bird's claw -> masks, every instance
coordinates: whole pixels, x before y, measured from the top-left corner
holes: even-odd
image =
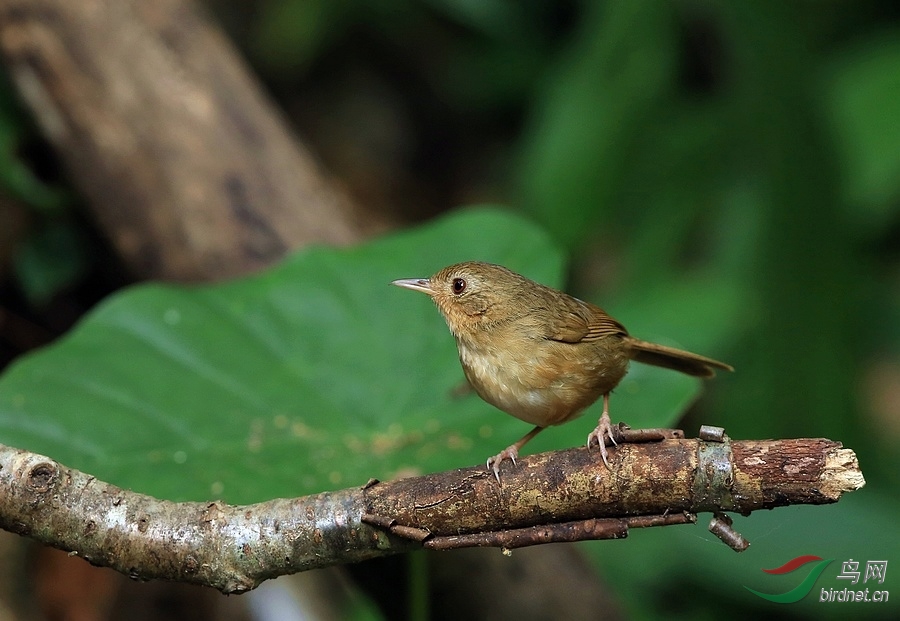
[[[596,428],[588,435],[587,442],[587,448],[591,448],[592,441],[596,440],[599,448],[602,460],[607,469],[612,470],[608,460],[608,452],[605,444],[607,437],[614,447],[618,445],[612,435],[612,426],[608,414],[604,412],[600,419]]]
[[[516,446],[511,446],[494,456],[489,458],[486,463],[487,469],[493,472],[493,473],[499,485],[500,483],[499,467],[504,459],[509,459],[515,467],[518,454]]]

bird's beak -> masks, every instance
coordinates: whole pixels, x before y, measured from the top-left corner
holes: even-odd
[[[425,293],[431,296],[434,292],[429,279],[422,278],[400,279],[392,281],[391,284],[401,287]]]

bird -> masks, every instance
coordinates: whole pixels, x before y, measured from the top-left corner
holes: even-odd
[[[456,341],[460,362],[466,379],[485,402],[535,427],[520,439],[487,461],[487,467],[500,483],[500,466],[507,458],[515,467],[520,449],[546,427],[570,422],[602,396],[604,406],[596,428],[588,435],[587,446],[598,445],[603,463],[610,469],[606,440],[615,445],[609,411],[610,394],[627,373],[630,360],[679,371],[700,378],[713,378],[716,369],[733,371],[733,366],[707,357],[631,337],[625,327],[600,307],[531,280],[500,265],[469,260],[442,268],[429,278],[396,279],[390,284],[427,294],[432,299]]]

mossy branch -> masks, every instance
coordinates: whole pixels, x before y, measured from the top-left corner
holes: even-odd
[[[37,454],[0,445],[0,527],[143,580],[162,579],[208,585],[228,594],[248,591],[271,577],[423,548],[446,549],[476,545],[508,548],[558,541],[625,537],[629,528],[693,522],[698,512],[714,512],[716,529],[727,531],[722,539],[740,539],[721,512],[743,513],[793,504],[828,504],[865,484],[854,452],[826,439],[742,441],[671,438],[653,442],[625,443],[612,450],[611,470],[606,469],[593,450],[581,448],[529,456],[504,469],[501,486],[484,467],[467,468],[388,482],[370,481],[366,486],[290,499],[277,499],[246,506],[231,506],[219,501],[176,503],[121,489]],[[644,431],[626,432],[626,439],[639,440]]]

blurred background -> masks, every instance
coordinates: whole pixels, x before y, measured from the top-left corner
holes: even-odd
[[[351,206],[355,227],[344,243],[415,224],[459,206],[488,202],[507,205],[545,228],[571,255],[568,291],[604,305],[638,336],[677,335],[698,351],[726,360],[740,371],[713,383],[680,424],[692,436],[701,422],[724,426],[733,438],[828,437],[856,450],[868,485],[837,514],[801,513],[820,548],[807,550],[829,559],[828,542],[836,530],[845,533],[847,556],[862,556],[896,539],[897,448],[900,437],[900,6],[893,2],[620,2],[471,0],[207,0],[196,17],[229,39],[302,148],[320,162],[323,180]],[[8,70],[0,85],[0,365],[56,339],[104,296],[143,278],[183,278],[128,259],[127,244],[98,204],[128,196],[81,174],[72,162],[91,155],[63,150],[76,142],[56,139],[27,95],[6,41]],[[709,557],[680,562],[685,547],[668,546],[666,531],[640,545],[616,544],[609,564],[571,560],[608,591],[607,614],[614,617],[711,616],[725,604],[751,617],[773,608],[744,609],[748,601],[689,574]],[[260,602],[240,610],[207,591],[114,583],[91,577],[106,586],[87,590],[101,602],[83,605],[97,618],[119,618],[133,601],[143,602],[144,618],[268,618]],[[406,615],[403,592],[386,605],[364,569],[352,569],[329,582],[335,593],[363,589],[388,619]],[[81,568],[60,569],[51,552],[29,548],[7,556],[33,571],[38,591]],[[42,618],[71,619],[78,595],[42,594]],[[834,616],[839,610],[777,607],[784,618]],[[389,562],[400,576],[425,570],[427,559]],[[0,27],[9,33],[13,5],[30,3],[0,2]],[[531,564],[537,583],[547,577],[558,558]],[[433,613],[441,602],[467,598],[432,587]],[[895,611],[855,608],[854,615],[889,618]],[[531,604],[518,618],[553,618]],[[471,560],[470,576],[491,567]],[[403,578],[404,589],[427,589]],[[885,524],[886,531],[863,529],[871,523]],[[364,606],[359,618],[380,614]],[[207,278],[192,271],[184,280]]]

